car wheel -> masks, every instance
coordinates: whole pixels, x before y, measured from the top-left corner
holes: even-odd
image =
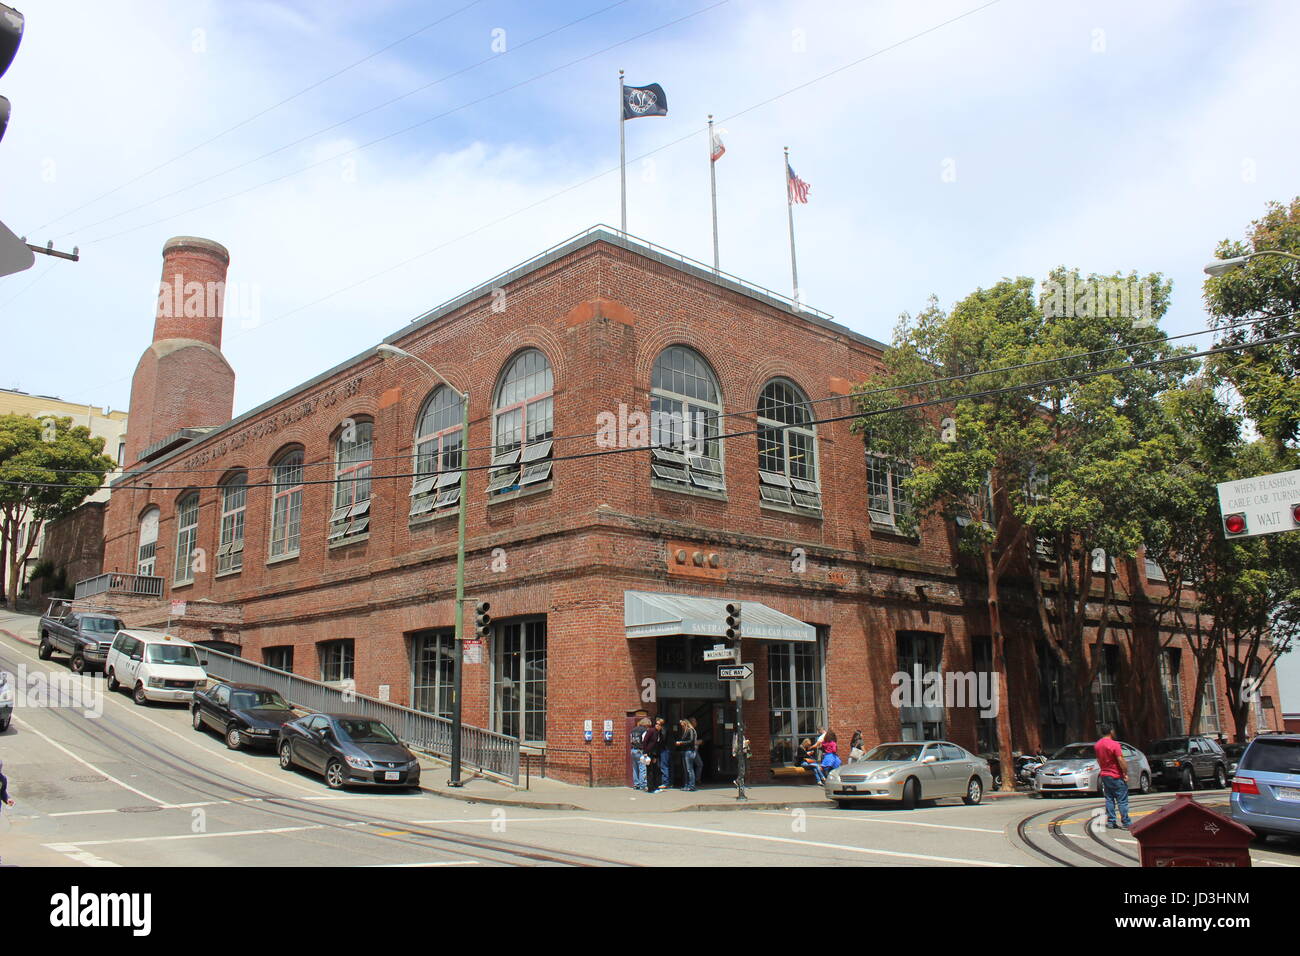
[[[279,764],[281,768],[286,771],[292,770],[294,764],[292,756],[291,745],[287,740],[280,745],[279,752]]]
[[[86,669],[86,662],[84,656],[80,653],[76,653],[71,659],[70,664],[71,671],[77,674],[83,674]]]
[[[11,717],[6,717],[0,723],[0,733],[6,732],[8,728],[11,721]]]
[[[902,804],[905,809],[914,809],[917,805],[920,799],[920,787],[918,781],[914,778],[909,778],[904,785],[902,796]]]
[[[1193,791],[1197,788],[1194,774],[1191,768],[1186,768],[1183,772],[1180,789],[1184,791]]]
[[[1214,779],[1214,785],[1216,789],[1225,789],[1227,786],[1227,781],[1225,769],[1222,765],[1216,765]]]
[[[1153,792],[1153,790],[1150,776],[1147,772],[1142,772],[1139,781],[1139,794],[1149,794]]]
[[[233,724],[227,728],[225,736],[225,742],[228,749],[233,750],[240,750],[243,745],[243,738],[242,734],[237,726]]]
[[[981,802],[983,794],[983,787],[981,782],[978,777],[973,776],[969,781],[963,801],[967,805],[977,805]]]
[[[142,706],[147,704],[148,700],[143,683],[137,682],[134,689],[133,696],[134,704]]]
[[[192,726],[195,731],[204,731],[204,721],[200,710],[198,707],[194,707],[192,711]]]
[[[325,771],[325,782],[330,789],[336,790],[340,790],[344,787],[346,779],[341,761],[336,760],[331,760],[327,765]]]
[[[41,660],[48,660],[52,657],[53,650],[47,638],[42,635],[38,648],[38,658]]]
[[[110,669],[107,673],[106,677],[107,683],[107,689],[111,692],[117,692],[121,686],[113,671]]]

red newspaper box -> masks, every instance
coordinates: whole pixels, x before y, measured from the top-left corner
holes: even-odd
[[[1248,848],[1255,836],[1250,829],[1197,803],[1189,794],[1179,794],[1172,802],[1133,825],[1130,831],[1139,844],[1142,867],[1250,867],[1251,861]]]

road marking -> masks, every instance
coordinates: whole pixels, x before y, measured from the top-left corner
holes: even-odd
[[[978,866],[1007,867],[1018,867],[1020,864],[973,859],[891,851],[838,844],[724,830],[716,830],[707,828],[593,817],[588,817],[589,821],[618,825],[677,831],[715,836],[724,836],[747,840],[792,844],[799,847],[837,850],[868,855]]]
[[[364,866],[368,868],[416,868],[446,866],[479,865],[480,861],[474,860],[454,860],[450,861],[419,862],[409,863],[399,863],[369,864]]]
[[[15,721],[60,751],[108,780],[141,797],[161,806],[167,806],[167,802],[152,796],[120,780],[71,751],[31,725],[28,721],[14,717]]]
[[[326,825],[297,826],[208,833],[196,833],[174,834],[100,840],[83,840],[73,844],[60,844],[64,846],[78,848],[82,847],[184,840],[266,835],[313,830],[327,829]],[[354,822],[340,825],[346,827],[358,827],[368,825],[362,822]]]
[[[62,817],[105,814],[121,812],[116,808],[105,809],[55,812],[46,814],[47,817]]]
[[[941,824],[907,820],[882,819],[857,815],[815,814],[809,813],[807,817],[813,819],[819,819],[866,823],[888,824],[904,826],[911,826],[949,830],[998,834],[1003,834],[1004,830],[1000,829],[982,828],[958,825]],[[790,818],[790,814],[777,811],[760,811],[760,815],[766,815]]]
[[[553,822],[566,823],[572,821],[591,819],[584,816],[521,818],[502,816],[503,817],[417,820],[408,821],[415,825],[446,825],[464,823],[504,823],[512,825],[518,823],[545,822]]]
[[[44,844],[45,848],[61,854],[74,861],[89,867],[120,867],[121,865],[104,859],[89,852],[79,849],[76,844],[59,844]]]

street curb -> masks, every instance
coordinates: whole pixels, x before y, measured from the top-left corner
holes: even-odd
[[[29,640],[18,635],[4,628],[0,628],[0,634],[3,634],[19,642],[32,647],[38,646],[38,642],[33,640]]]
[[[587,808],[567,803],[553,803],[538,801],[525,801],[491,797],[484,797],[480,795],[457,792],[453,790],[440,790],[421,786],[422,791],[435,796],[458,800],[467,803],[476,803],[495,806],[514,807],[543,810],[562,810],[584,812],[593,812]]]

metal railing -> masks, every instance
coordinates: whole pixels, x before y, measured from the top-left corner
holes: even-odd
[[[103,593],[121,593],[161,598],[163,591],[163,577],[119,573],[113,572],[80,581],[75,586],[74,599],[81,599]]]
[[[207,661],[206,670],[212,675],[228,681],[261,685],[274,689],[295,706],[317,712],[353,714],[383,721],[411,749],[446,758],[451,754],[452,720],[348,691],[337,686],[317,681],[202,646],[200,655]],[[461,725],[461,756],[463,763],[485,774],[518,784],[520,765],[520,740],[473,726]]]

